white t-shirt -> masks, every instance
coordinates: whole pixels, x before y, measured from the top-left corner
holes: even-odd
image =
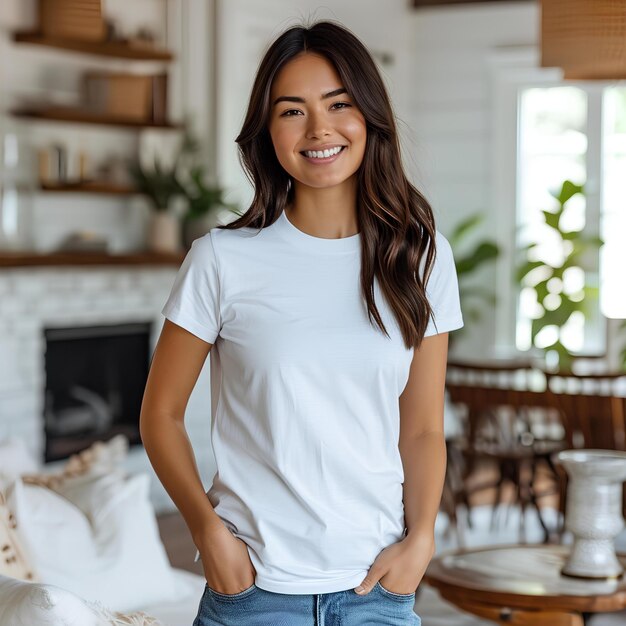
[[[399,397],[407,382],[414,349],[406,349],[398,326],[375,280],[375,300],[391,340],[370,323],[360,291],[360,234],[338,239],[316,238],[296,228],[283,212],[275,223],[263,229],[212,230],[194,242],[181,267],[162,312],[168,319],[213,345],[210,353],[211,435],[217,468],[208,496],[218,516],[232,533],[246,543],[259,588],[286,594],[320,594],[355,588],[362,580],[381,550],[405,537],[403,490],[404,473],[399,448]],[[430,319],[426,336],[463,327],[454,261],[448,241],[437,231],[435,265],[426,289],[438,326]]]

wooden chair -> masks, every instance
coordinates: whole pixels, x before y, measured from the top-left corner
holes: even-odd
[[[626,373],[622,372],[583,375],[571,373],[553,373],[545,372],[551,403],[559,412],[564,426],[567,448],[626,450]],[[559,508],[563,519],[566,507],[568,477],[564,469],[557,464],[557,472],[560,482],[560,501]],[[624,489],[623,513],[626,517],[626,483]],[[563,531],[562,526],[559,530],[559,536]]]
[[[553,397],[553,404],[562,414],[566,440],[570,448],[594,448],[618,450],[626,450],[626,419],[624,402],[626,398],[626,373],[618,372],[607,374],[593,374],[553,373],[545,372],[548,390]]]
[[[520,540],[525,542],[524,513],[529,504],[537,510],[540,523],[544,531],[544,541],[550,541],[550,532],[543,519],[538,502],[541,497],[558,493],[558,474],[551,462],[551,454],[565,446],[558,412],[551,405],[545,390],[545,377],[527,360],[492,363],[473,363],[454,361],[448,363],[446,387],[453,405],[465,416],[465,433],[449,442],[450,447],[459,451],[463,464],[463,468],[451,467],[450,476],[462,475],[453,497],[448,495],[447,510],[451,508],[449,501],[466,506],[468,513],[468,523],[471,528],[471,513],[470,496],[479,491],[496,488],[496,494],[492,511],[491,526],[494,527],[496,514],[502,502],[502,490],[506,481],[513,484],[521,511],[520,524]],[[469,481],[479,462],[487,460],[500,471],[497,479],[470,486]],[[554,483],[544,492],[539,494],[535,488],[538,469],[543,464],[547,465],[548,477]],[[458,463],[459,454],[452,457],[452,463]]]

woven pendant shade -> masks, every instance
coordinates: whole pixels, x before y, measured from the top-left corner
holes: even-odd
[[[565,79],[626,79],[626,0],[541,0],[541,67],[563,67]]]

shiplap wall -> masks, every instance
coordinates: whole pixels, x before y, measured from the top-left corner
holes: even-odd
[[[234,141],[243,120],[255,70],[267,43],[286,27],[305,18],[340,20],[361,38],[372,51],[385,52],[393,57],[393,64],[381,67],[397,117],[405,169],[409,177],[431,202],[439,229],[446,235],[461,218],[482,210],[486,217],[482,232],[477,231],[474,240],[484,234],[494,235],[494,219],[513,219],[514,207],[509,207],[506,217],[492,206],[493,169],[492,164],[493,146],[492,127],[493,103],[489,67],[490,59],[500,51],[521,46],[535,46],[538,40],[539,17],[537,4],[529,0],[494,5],[482,3],[463,7],[453,6],[414,10],[403,0],[383,2],[343,0],[320,5],[310,0],[266,0],[262,3],[249,0],[220,0],[218,4],[218,79],[216,92],[219,123],[217,130],[220,179],[230,188],[230,197],[247,208],[253,192],[239,165]],[[471,330],[462,335],[452,351],[459,357],[505,355],[509,349],[505,346],[495,349],[496,317],[492,307],[486,306],[481,321],[471,323]],[[496,272],[494,265],[473,277],[473,281],[495,288]]]
[[[218,63],[216,92],[219,123],[216,130],[219,159],[219,177],[230,190],[229,198],[247,209],[253,196],[253,190],[238,162],[235,140],[243,123],[256,69],[268,45],[284,30],[301,22],[310,23],[324,19],[339,20],[364,42],[377,59],[382,55],[389,55],[393,62],[378,64],[399,116],[406,120],[411,89],[408,79],[408,69],[411,31],[408,19],[412,14],[405,0],[337,0],[323,4],[313,0],[217,0],[217,31]]]
[[[496,114],[492,66],[495,59],[511,50],[533,48],[538,45],[540,20],[538,3],[530,1],[441,7],[414,11],[411,18],[411,78],[410,123],[416,137],[414,178],[433,206],[440,230],[446,235],[462,219],[478,211],[485,212],[485,219],[468,244],[486,236],[508,246],[507,233],[515,218],[515,206],[495,206],[493,189],[500,174],[494,162],[496,140],[493,121]],[[461,358],[504,356],[515,352],[502,343],[496,347],[497,320],[493,306],[483,306],[482,318],[461,334],[453,352]],[[496,266],[492,265],[476,273],[471,281],[496,290]],[[507,298],[511,294],[497,294]]]

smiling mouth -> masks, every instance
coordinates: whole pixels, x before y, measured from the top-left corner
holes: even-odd
[[[333,159],[343,152],[348,146],[341,146],[339,151],[327,157],[311,157],[306,154],[307,151],[301,151],[300,154],[306,158],[310,160],[316,160],[321,162]],[[319,152],[317,151],[309,151],[312,152]]]

